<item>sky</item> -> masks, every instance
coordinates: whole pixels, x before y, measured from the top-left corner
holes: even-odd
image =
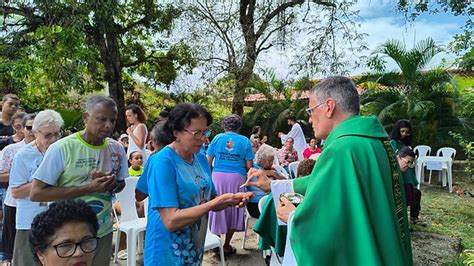
[[[431,37],[437,44],[447,46],[452,39],[454,35],[461,32],[461,28],[464,23],[465,18],[444,14],[439,14],[435,15],[425,14],[420,15],[414,23],[407,23],[403,15],[395,10],[394,1],[384,0],[360,0],[354,8],[360,10],[359,14],[361,18],[359,32],[368,34],[365,40],[366,44],[369,49],[361,54],[367,56],[381,44],[390,39],[397,39],[403,41],[408,49],[412,48],[415,43],[426,38]],[[272,56],[263,56],[261,62],[269,67],[274,69],[278,77],[282,79],[292,79],[294,74],[290,73],[283,62],[291,61],[292,55],[287,53],[280,53],[278,57]],[[455,61],[454,55],[443,52],[436,56],[427,67],[432,68],[438,66],[443,58],[449,62]],[[349,69],[350,75],[357,75],[368,71],[367,67],[363,66],[355,68]],[[392,61],[388,60],[387,70],[398,70],[397,65]]]
[[[360,18],[358,32],[367,34],[364,40],[369,49],[359,54],[362,56],[369,56],[371,52],[384,42],[390,39],[395,39],[403,41],[408,49],[412,48],[415,43],[431,36],[437,44],[447,46],[455,34],[461,33],[461,27],[464,25],[465,17],[457,17],[447,14],[422,14],[412,23],[407,22],[402,14],[395,9],[396,0],[360,0],[353,8],[360,11]],[[256,73],[262,74],[262,69],[271,69],[275,74],[276,78],[283,80],[290,80],[298,78],[297,74],[291,71],[288,66],[294,57],[293,53],[298,52],[298,49],[292,51],[273,48],[264,53],[260,54],[255,69]],[[200,87],[206,83],[200,77],[204,71],[197,67],[192,75],[180,75],[170,89],[172,91],[182,91]],[[455,57],[454,55],[443,52],[435,57],[428,66],[429,69],[440,65],[443,58],[449,63],[454,61]],[[358,75],[369,71],[368,67],[362,66],[348,68],[349,75]],[[387,59],[386,71],[399,70],[393,61]],[[307,36],[303,35],[295,37],[295,43],[304,43]],[[315,76],[311,78],[321,78],[321,76]]]

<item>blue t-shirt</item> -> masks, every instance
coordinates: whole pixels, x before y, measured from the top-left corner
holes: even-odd
[[[207,216],[206,214],[192,224],[170,233],[164,225],[159,214],[158,208],[173,208],[184,209],[196,206],[210,200],[212,196],[217,195],[211,178],[209,166],[205,156],[201,154],[195,154],[193,163],[186,162],[171,148],[167,146],[159,153],[151,157],[148,162],[141,178],[146,178],[150,205],[148,211],[144,260],[145,265],[202,265],[204,243],[207,230]]]
[[[214,157],[214,163],[213,172],[223,172],[238,173],[245,177],[247,172],[246,165],[246,160],[253,160],[254,156],[250,141],[248,138],[239,134],[231,132],[217,134],[208,147],[207,154],[212,157]]]
[[[267,195],[267,193],[256,186],[247,186],[246,189],[247,192],[253,192],[253,196],[254,197],[250,198],[249,202],[254,203],[258,203],[261,198],[266,195]],[[259,170],[262,169],[261,167],[254,163],[252,167]],[[254,177],[250,180],[253,181],[257,181],[257,177]]]

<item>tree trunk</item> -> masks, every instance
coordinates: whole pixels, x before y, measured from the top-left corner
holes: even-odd
[[[100,55],[105,68],[105,78],[108,83],[110,97],[116,101],[118,109],[118,114],[115,129],[114,131],[121,132],[125,131],[126,127],[125,112],[125,107],[124,94],[121,77],[121,72],[122,68],[118,43],[118,37],[116,33],[112,32],[108,32],[100,35],[100,40],[99,45]]]

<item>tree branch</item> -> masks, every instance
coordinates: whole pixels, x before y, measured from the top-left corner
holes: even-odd
[[[257,38],[261,36],[268,26],[271,20],[280,13],[284,11],[289,8],[294,7],[294,6],[303,4],[306,0],[292,0],[294,1],[289,1],[282,4],[273,10],[273,11],[266,15],[261,24],[256,34]],[[336,4],[322,0],[313,0],[314,4],[330,7],[336,8]]]

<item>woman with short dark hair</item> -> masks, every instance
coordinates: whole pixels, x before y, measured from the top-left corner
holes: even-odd
[[[205,156],[200,151],[203,143],[211,135],[208,126],[212,123],[212,118],[208,111],[201,106],[189,103],[182,103],[172,109],[162,129],[172,142],[155,155],[151,156],[138,183],[146,184],[146,191],[140,190],[149,194],[149,206],[145,245],[144,265],[173,265],[202,264],[204,243],[207,230],[207,219],[209,210],[219,211],[231,206],[244,206],[252,193],[225,194],[217,197],[210,173],[210,168]],[[146,182],[139,182],[145,177]]]
[[[78,201],[68,200],[50,204],[47,210],[37,215],[32,222],[29,240],[37,260],[44,266],[69,265],[81,265],[88,266],[92,264],[92,260],[98,245],[97,231],[99,227],[96,215],[84,201]]]

